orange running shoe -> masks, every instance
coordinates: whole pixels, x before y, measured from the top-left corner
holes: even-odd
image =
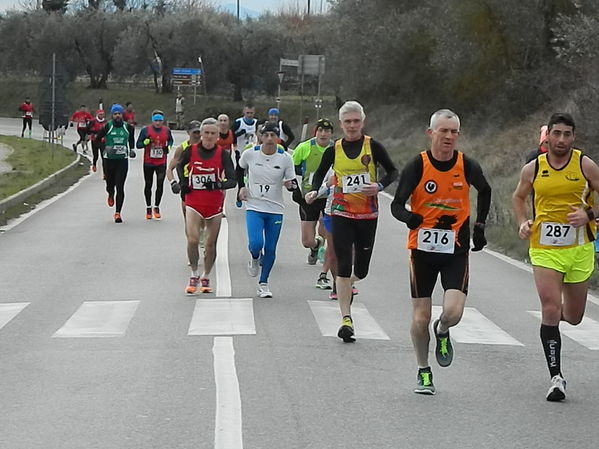
[[[94,174],[97,170],[96,166],[95,165],[91,165],[91,167],[90,167],[93,173],[94,171]]]
[[[114,219],[115,223],[122,223],[122,221],[123,221],[120,213],[118,212],[117,211],[114,215]]]
[[[114,205],[114,200],[113,196],[109,195],[107,201],[107,203],[109,207],[113,207]]]
[[[191,276],[189,282],[189,283],[185,290],[187,294],[192,294],[196,293],[199,280],[199,278],[194,276]]]
[[[154,207],[153,210],[154,218],[158,220],[162,218],[161,217],[160,211],[158,207]]]
[[[200,290],[201,293],[210,293],[213,291],[211,287],[210,286],[210,282],[208,278],[201,278],[200,281],[201,285]]]
[[[146,210],[146,214],[145,217],[147,220],[151,220],[152,218],[152,210],[151,208],[147,208]]]

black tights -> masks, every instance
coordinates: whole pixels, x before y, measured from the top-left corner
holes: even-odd
[[[93,140],[91,144],[92,146],[93,160],[93,164],[95,167],[99,157],[103,158],[102,159],[102,165],[103,171],[105,171],[105,167],[104,158],[102,157],[102,153],[104,149],[104,144],[100,142]]]
[[[154,173],[156,173],[156,179],[157,183],[155,197],[155,202],[154,204],[157,208],[160,204],[163,193],[164,182],[166,173],[166,164],[162,165],[143,165],[145,183],[144,192],[147,208],[151,207],[151,198],[153,182]]]
[[[22,134],[21,135],[23,136],[26,129],[28,126],[30,133],[32,129],[32,118],[30,117],[24,117],[23,120]]]
[[[355,219],[332,215],[332,225],[333,245],[337,261],[337,275],[343,277],[351,277],[352,272],[360,279],[364,279],[368,273],[375,237],[377,225],[377,219]]]
[[[124,201],[124,186],[128,170],[128,159],[105,159],[106,190],[109,196],[114,197],[115,187],[116,189],[116,199],[115,197],[116,212],[121,212]]]

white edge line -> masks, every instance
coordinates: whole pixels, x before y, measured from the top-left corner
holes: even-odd
[[[241,404],[239,384],[235,366],[233,341],[232,337],[215,337],[213,347],[216,394],[215,436],[214,445],[215,449],[243,449]]]

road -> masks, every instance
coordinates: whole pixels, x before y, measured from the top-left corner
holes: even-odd
[[[584,324],[577,333],[564,325],[562,365],[569,386],[565,403],[549,403],[543,398],[550,383],[539,340],[539,306],[530,273],[487,252],[472,254],[470,293],[465,321],[452,331],[456,355],[451,368],[439,368],[431,358],[438,394],[427,398],[412,393],[417,371],[409,334],[410,310],[405,227],[389,215],[390,199],[381,195],[381,215],[370,275],[359,286],[354,315],[358,341],[351,345],[327,335],[339,325],[335,303],[313,285],[320,270],[305,263],[306,252],[300,245],[298,213],[290,198],[271,283],[274,299],[255,298],[256,278],[248,278],[244,213],[228,194],[214,294],[188,297],[183,293],[189,276],[179,199],[166,190],[162,206],[162,221],[144,219],[141,161],[139,157],[130,164],[122,224],[115,224],[108,208],[100,171],[84,179],[79,186],[0,235],[0,396],[2,403],[0,449],[158,448],[181,449],[210,448],[229,449],[538,448],[557,447],[596,448],[599,435],[596,419],[599,390],[596,383],[599,349],[599,305],[589,302]],[[15,121],[1,120],[0,129],[10,134]],[[440,289],[435,290],[435,304],[440,304]]]

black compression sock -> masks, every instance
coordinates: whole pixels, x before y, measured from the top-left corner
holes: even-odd
[[[551,326],[542,324],[540,330],[540,335],[550,375],[552,377],[559,374],[561,375],[561,337],[558,326]]]

